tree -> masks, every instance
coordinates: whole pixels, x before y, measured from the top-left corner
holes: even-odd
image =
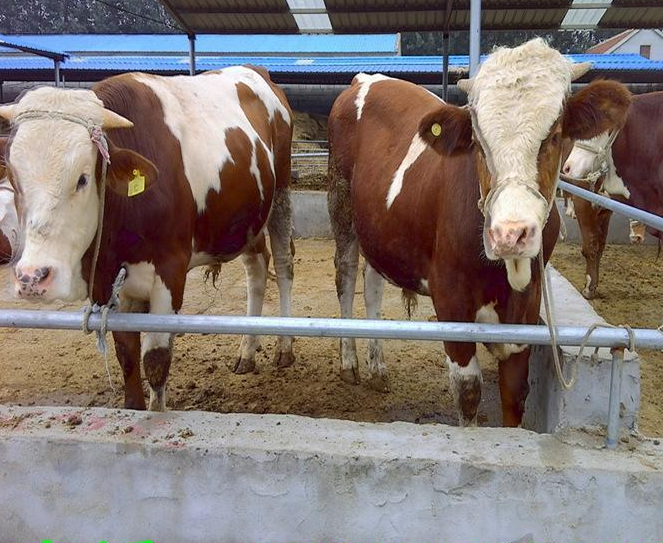
[[[158,0],[2,0],[2,9],[0,9],[0,33],[10,34],[107,33],[178,33],[182,32]]]
[[[618,33],[619,30],[605,29],[597,30],[521,31],[482,31],[481,36],[481,53],[488,53],[496,46],[514,46],[535,37],[540,36],[547,40],[550,45],[564,53],[581,53],[590,47]],[[413,32],[402,34],[402,51],[404,55],[442,55],[442,32]],[[450,54],[457,55],[467,55],[469,51],[469,32],[454,31],[450,33]]]

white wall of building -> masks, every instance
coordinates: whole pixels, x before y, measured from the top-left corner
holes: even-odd
[[[650,60],[663,60],[663,31],[652,29],[641,29],[624,42],[614,49],[609,53],[619,53],[628,54],[626,53],[640,54],[640,48],[643,44],[651,46]]]

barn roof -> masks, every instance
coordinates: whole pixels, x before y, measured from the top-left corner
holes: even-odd
[[[201,33],[297,33],[310,32],[349,33],[442,30],[448,23],[449,30],[465,30],[469,28],[470,0],[208,0],[159,0],[178,22],[184,31],[191,35]],[[583,28],[663,28],[663,5],[660,0],[482,0],[481,29],[488,30]]]
[[[241,64],[261,65],[267,68],[275,81],[282,83],[348,83],[357,72],[380,73],[412,80],[419,83],[439,83],[441,79],[442,56],[357,56],[331,57],[311,56],[306,58],[290,56],[267,57],[261,56],[200,56],[197,60],[197,70],[203,71]],[[114,74],[130,71],[140,71],[168,75],[189,73],[188,56],[133,56],[113,55],[109,56],[72,56],[62,66],[61,70],[68,81],[95,81]],[[648,82],[658,80],[663,69],[663,61],[653,61],[635,54],[618,54],[596,55],[579,54],[565,56],[576,62],[593,62],[593,68],[587,77],[615,77],[636,82]],[[50,80],[53,66],[47,59],[25,56],[0,56],[0,80]],[[457,78],[467,73],[469,60],[466,55],[450,56],[450,71]]]
[[[399,52],[399,36],[395,34],[330,35],[210,35],[201,34],[196,36],[196,54],[237,55],[286,55],[369,54],[380,55],[384,54],[393,55]],[[115,54],[120,55],[152,53],[157,54],[188,54],[189,44],[186,36],[181,34],[52,34],[41,35],[4,36],[8,41],[30,43],[36,49],[66,52],[72,54]]]

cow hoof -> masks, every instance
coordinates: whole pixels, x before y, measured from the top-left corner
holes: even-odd
[[[358,368],[345,368],[340,370],[340,376],[343,381],[349,384],[354,385],[358,385],[360,382],[360,378]]]
[[[255,369],[255,359],[247,359],[239,358],[235,364],[233,370],[232,368],[233,373],[238,374],[244,374],[253,372]]]
[[[293,353],[288,351],[282,351],[276,353],[275,358],[275,363],[278,368],[284,368],[289,367],[293,365],[295,361],[295,357]]]
[[[585,289],[582,292],[583,297],[588,300],[592,300],[592,299],[596,298],[596,292],[594,291],[590,291]]]
[[[378,392],[385,393],[390,392],[390,388],[389,381],[387,375],[382,376],[378,375],[373,375],[375,376],[371,376],[367,382],[367,385],[372,389]]]

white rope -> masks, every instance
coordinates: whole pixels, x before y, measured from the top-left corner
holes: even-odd
[[[627,332],[629,339],[629,346],[627,347],[630,352],[635,352],[635,336],[631,326],[627,324],[615,325],[604,323],[594,323],[588,329],[581,342],[578,353],[573,362],[570,379],[567,381],[564,374],[559,354],[557,339],[557,332],[553,317],[550,279],[547,268],[545,267],[543,255],[543,246],[541,246],[538,257],[539,263],[539,268],[542,285],[542,295],[544,303],[547,324],[551,339],[551,346],[553,353],[553,358],[556,375],[559,382],[563,389],[568,390],[572,389],[577,379],[578,366],[591,335],[597,328],[623,328]]]

